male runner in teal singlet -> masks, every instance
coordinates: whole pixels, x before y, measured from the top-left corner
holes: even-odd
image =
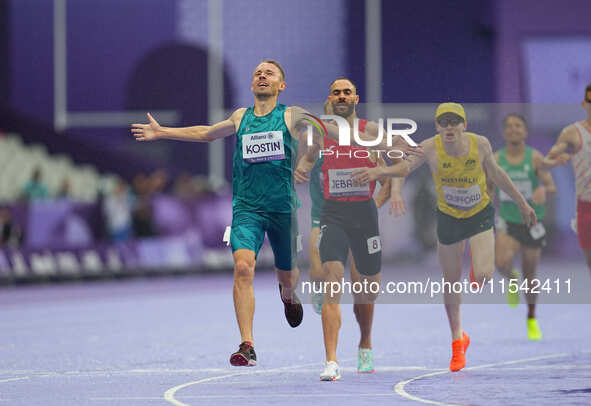
[[[286,106],[277,102],[279,93],[286,88],[284,71],[276,61],[266,59],[256,67],[252,77],[251,90],[254,95],[254,107],[237,109],[228,119],[210,126],[198,126],[179,128],[162,127],[148,112],[149,124],[132,124],[132,132],[138,141],[150,141],[160,139],[206,142],[236,134],[236,147],[233,159],[233,217],[230,241],[234,258],[234,279],[233,294],[235,311],[241,336],[241,343],[237,352],[231,354],[230,363],[235,366],[256,366],[253,333],[254,299],[253,282],[256,259],[266,233],[274,254],[276,271],[286,318],[291,327],[296,327],[301,323],[303,316],[302,306],[295,293],[299,273],[296,263],[297,227],[296,210],[299,204],[295,191],[293,174],[299,141],[295,137],[308,122],[302,108]]]

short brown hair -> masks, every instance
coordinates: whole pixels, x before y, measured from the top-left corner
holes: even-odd
[[[346,80],[350,82],[353,86],[355,90],[356,91],[357,91],[357,87],[355,83],[350,79],[346,77],[342,76],[338,77],[330,83],[329,87],[329,91],[336,81],[342,80]]]
[[[588,99],[587,98],[587,93],[591,92],[591,82],[590,84],[586,86],[585,92],[584,96],[586,100],[590,100]]]
[[[276,60],[268,59],[267,60],[263,60],[263,61],[259,63],[259,65],[263,63],[268,63],[273,65],[277,67],[280,71],[282,80],[284,81],[285,79],[285,73],[283,69],[280,64]]]

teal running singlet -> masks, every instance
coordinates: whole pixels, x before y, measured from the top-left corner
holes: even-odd
[[[291,213],[300,205],[294,187],[293,172],[295,168],[298,146],[298,140],[292,137],[285,123],[284,116],[286,105],[278,104],[269,114],[260,117],[255,115],[253,106],[247,109],[241,121],[236,140],[236,147],[233,158],[233,210],[272,213]]]

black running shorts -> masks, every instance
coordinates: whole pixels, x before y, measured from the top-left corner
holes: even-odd
[[[496,227],[497,231],[506,233],[523,245],[530,248],[541,248],[546,246],[546,232],[542,222],[538,219],[536,226],[529,227],[525,224],[521,223],[508,222],[501,218],[497,219]]]
[[[449,215],[437,210],[437,231],[438,239],[441,244],[450,245],[469,238],[475,235],[492,228],[494,225],[494,207],[490,203],[479,212],[468,218],[457,218]]]
[[[375,275],[381,271],[381,252],[382,248],[379,233],[377,208],[373,199],[359,202],[345,202],[326,200],[321,217],[321,228],[318,242],[321,262],[338,261],[346,265],[349,249],[351,250],[355,263],[360,274],[367,275]]]

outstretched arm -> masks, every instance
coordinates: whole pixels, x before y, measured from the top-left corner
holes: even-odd
[[[575,130],[573,126],[569,126],[562,131],[556,142],[547,155],[541,162],[540,169],[545,170],[551,169],[553,167],[562,165],[570,161],[571,155],[565,151],[570,148],[575,151],[578,147],[579,141]]]
[[[554,182],[553,178],[550,172],[542,170],[541,169],[544,160],[544,156],[537,150],[533,150],[533,154],[532,159],[535,172],[540,181],[540,183],[537,188],[533,191],[532,202],[535,204],[542,205],[546,203],[547,193],[556,193],[556,186]]]
[[[298,106],[292,106],[287,109],[284,117],[291,134],[298,134],[299,141],[305,143],[306,147],[304,153],[300,159],[294,172],[294,176],[296,183],[301,183],[308,182],[309,178],[308,174],[312,169],[319,155],[319,152],[322,146],[322,133],[318,128],[319,124],[310,113]],[[307,129],[309,125],[312,126],[312,141],[310,145],[308,142],[308,133]]]
[[[195,142],[208,142],[234,134],[246,109],[239,109],[234,112],[229,119],[220,122],[210,126],[172,127],[163,127],[148,113],[147,115],[149,120],[149,124],[140,124],[136,123],[132,124],[131,132],[138,141],[152,141],[162,139],[168,139]]]
[[[324,131],[323,125],[326,129],[328,127],[317,118],[306,110],[298,106],[290,106],[286,111],[284,116],[286,124],[291,134],[297,134],[299,141],[305,143],[308,154],[312,148],[316,152],[321,148],[323,143],[322,138]],[[309,143],[308,136],[308,130],[309,126],[312,130],[312,139]]]
[[[383,168],[379,167],[358,169],[353,172],[353,179],[362,184],[371,182],[382,176],[393,177],[404,177],[409,176],[410,172],[420,167],[427,161],[427,157],[433,152],[433,139],[431,138],[422,142],[419,147],[424,152],[419,155],[413,155],[408,158],[388,167]]]
[[[536,223],[537,219],[534,211],[522,195],[517,189],[507,174],[497,163],[492,151],[490,143],[485,137],[479,137],[478,141],[479,147],[479,153],[481,153],[483,157],[483,163],[488,175],[496,185],[508,195],[518,206],[525,224],[530,225]]]

